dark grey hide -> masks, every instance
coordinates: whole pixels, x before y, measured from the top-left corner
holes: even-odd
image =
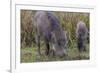
[[[33,23],[36,30],[36,39],[37,37],[36,41],[37,39],[38,50],[39,54],[41,54],[40,49],[40,38],[42,37],[45,43],[46,47],[46,53],[45,51],[46,55],[49,55],[52,51],[53,55],[54,55],[62,57],[63,56],[66,54],[67,40],[66,34],[65,33],[62,28],[58,19],[52,12],[41,11],[37,11],[35,15],[33,21],[34,19],[34,23]]]
[[[88,31],[85,23],[81,21],[79,22],[78,22],[76,30],[77,45],[78,49],[81,53],[81,51],[86,51],[86,44],[88,33]]]

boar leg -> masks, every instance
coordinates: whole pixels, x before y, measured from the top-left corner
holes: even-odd
[[[38,51],[39,55],[41,55],[40,48],[40,36],[38,35],[36,35],[35,39],[36,37],[37,48],[38,46]]]
[[[84,39],[83,46],[83,51],[86,51],[86,41]]]
[[[49,46],[49,41],[45,40],[46,48],[45,54],[48,55],[49,55],[50,45]]]

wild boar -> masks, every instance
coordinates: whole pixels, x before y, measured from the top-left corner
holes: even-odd
[[[78,49],[81,53],[81,51],[86,51],[86,43],[88,34],[88,30],[85,23],[81,21],[77,23],[76,32],[77,44]]]
[[[36,32],[35,36],[36,34],[36,39],[38,47],[38,51],[40,55],[41,54],[40,47],[40,38],[43,38],[44,41],[46,46],[46,52],[45,50],[46,55],[48,55],[52,52],[49,51],[52,50],[53,54],[57,56],[63,57],[66,53],[67,41],[68,43],[66,33],[64,32],[62,28],[59,20],[56,16],[56,15],[51,12],[47,11],[37,11],[34,17],[34,18],[31,19],[35,21],[34,22],[33,24],[35,28]]]

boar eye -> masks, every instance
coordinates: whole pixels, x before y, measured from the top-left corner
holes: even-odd
[[[58,41],[58,45],[61,45],[60,41],[59,43]]]
[[[63,41],[62,39],[58,41],[58,45],[63,45],[64,43],[64,39]]]

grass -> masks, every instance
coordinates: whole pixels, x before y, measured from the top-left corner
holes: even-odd
[[[20,51],[21,55],[21,63],[26,63],[39,62],[43,62],[47,61],[45,62],[52,61],[63,61],[76,60],[88,60],[89,58],[89,44],[87,44],[86,51],[79,53],[77,48],[68,48],[67,50],[67,54],[69,54],[61,58],[55,56],[51,56],[50,54],[50,56],[46,56],[44,52],[45,51],[42,47],[41,49],[42,55],[41,56],[38,54],[37,47],[33,47],[21,48],[21,53]],[[80,56],[79,57],[79,55],[80,55]]]

